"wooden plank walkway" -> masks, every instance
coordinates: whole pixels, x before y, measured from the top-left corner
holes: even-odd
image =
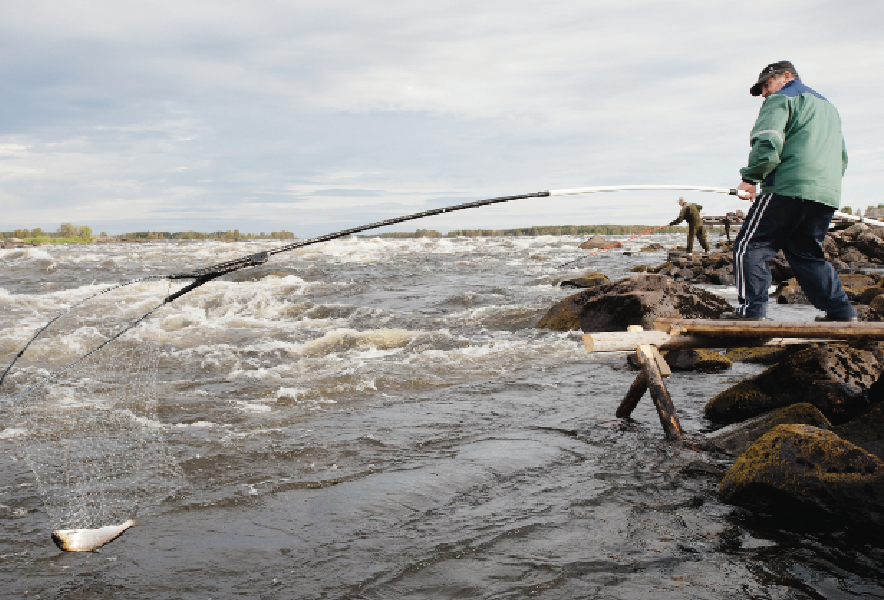
[[[884,340],[884,322],[807,322],[785,321],[749,321],[737,320],[660,318],[655,320],[655,330],[702,336],[772,338],[800,337],[807,338],[818,338],[848,340],[861,339]]]

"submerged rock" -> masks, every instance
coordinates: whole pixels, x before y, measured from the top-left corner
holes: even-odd
[[[648,274],[626,277],[613,283],[601,285],[567,297],[554,305],[540,321],[536,327],[564,331],[581,329],[585,332],[614,331],[625,331],[629,325],[641,325],[646,329],[652,329],[654,320],[661,317],[688,318],[716,318],[723,312],[731,308],[725,300],[710,292],[674,280],[667,276]]]
[[[884,527],[884,462],[861,448],[841,438],[833,432],[808,425],[778,425],[760,438],[736,460],[720,484],[721,497],[726,502],[779,515],[817,517],[821,515],[840,521],[849,520],[868,526]]]
[[[713,350],[694,348],[675,348],[662,353],[667,363],[672,370],[687,371],[697,371],[710,373],[723,371],[731,368],[732,363],[728,358]]]
[[[884,354],[878,344],[871,345],[869,349],[854,348],[844,344],[828,344],[797,352],[754,377],[738,383],[710,399],[704,409],[707,418],[715,422],[732,423],[756,416],[773,409],[799,402],[808,402],[814,405],[833,423],[843,423],[864,411],[869,406],[864,393],[880,376],[884,362]]]
[[[831,424],[819,410],[809,403],[797,403],[787,407],[768,412],[752,419],[725,427],[707,435],[706,440],[715,448],[734,455],[738,455],[744,452],[759,438],[778,425],[787,424],[804,424],[827,430],[831,430]]]

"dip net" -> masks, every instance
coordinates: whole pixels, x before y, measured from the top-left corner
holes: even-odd
[[[121,523],[130,518],[150,513],[185,485],[181,469],[165,438],[159,410],[163,403],[159,395],[157,381],[166,354],[162,345],[145,337],[150,331],[137,325],[162,308],[164,299],[174,287],[169,281],[144,281],[110,288],[77,303],[42,329],[7,371],[0,389],[7,430],[12,432],[20,454],[33,471],[53,529],[94,528]]]

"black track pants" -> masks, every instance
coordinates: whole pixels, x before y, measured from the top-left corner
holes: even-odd
[[[768,262],[782,249],[805,295],[816,308],[824,311],[832,318],[843,318],[855,316],[855,311],[850,304],[835,270],[825,257],[822,245],[834,212],[832,207],[816,202],[772,194],[765,194],[755,199],[734,242],[734,272],[739,302],[736,313],[747,316],[765,317],[771,278]]]

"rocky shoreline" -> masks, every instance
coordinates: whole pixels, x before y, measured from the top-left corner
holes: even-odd
[[[730,368],[732,361],[762,362],[771,366],[757,376],[739,382],[710,399],[705,406],[706,417],[721,428],[697,441],[701,447],[734,461],[719,484],[722,500],[756,511],[787,517],[859,524],[884,530],[884,392],[884,342],[831,342],[773,348],[689,349],[672,350],[663,353],[672,370],[720,371]],[[717,318],[730,307],[724,299],[693,284],[733,285],[733,263],[729,250],[701,255],[673,254],[662,265],[634,269],[640,273],[613,282],[600,273],[591,272],[559,285],[586,288],[554,304],[536,326],[555,330],[624,331],[633,324],[651,328],[656,317]],[[824,247],[862,321],[884,321],[884,279],[876,272],[856,273],[857,269],[880,269],[884,258],[884,229],[857,224],[828,235]],[[782,253],[771,262],[777,303],[806,303]]]

